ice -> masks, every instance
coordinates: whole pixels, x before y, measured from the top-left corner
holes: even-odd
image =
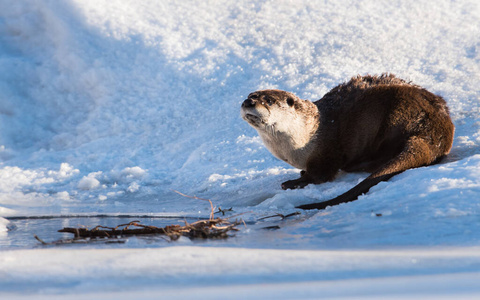
[[[9,222],[7,219],[3,218],[0,217],[0,234],[1,234],[5,235],[7,231],[7,226]],[[2,212],[6,213],[5,212],[5,210],[4,212],[2,207]]]
[[[474,0],[402,1],[271,1],[134,1],[112,0],[25,1],[3,0],[0,4],[0,228],[2,239],[8,241],[12,222],[4,218],[49,215],[143,213],[205,217],[210,213],[209,202],[183,197],[174,191],[212,200],[216,207],[230,208],[250,220],[273,213],[291,213],[296,205],[322,201],[343,193],[368,175],[339,173],[335,181],[294,191],[282,191],[281,182],[295,178],[299,171],[273,157],[264,146],[254,130],[239,117],[240,104],[251,91],[267,88],[279,88],[293,92],[302,98],[316,100],[334,86],[358,74],[390,72],[424,87],[447,100],[457,130],[452,152],[441,164],[407,171],[374,187],[358,201],[306,214],[299,221],[282,227],[279,234],[261,235],[262,239],[248,241],[246,234],[223,251],[237,253],[239,245],[251,248],[251,255],[258,255],[254,248],[284,248],[310,251],[379,249],[436,251],[436,247],[455,247],[454,255],[446,261],[447,265],[479,245],[480,183],[480,98],[477,91],[480,78],[480,5]],[[15,286],[24,277],[34,282],[48,266],[35,259],[22,276],[21,256],[35,257],[38,249],[30,250],[0,251],[0,271],[6,264],[4,258],[13,259],[9,267],[16,275],[0,274]],[[474,272],[479,260],[475,257],[457,269],[425,267],[424,272],[432,275]],[[309,280],[309,271],[305,269],[295,278],[282,275],[277,278],[291,284]],[[403,274],[378,268],[378,279]],[[248,273],[240,272],[229,279],[242,278],[238,284],[248,284]],[[47,260],[53,260],[58,252],[49,249],[43,252]],[[82,255],[82,249],[66,249],[63,255]],[[69,269],[60,267],[53,279],[64,277]],[[79,286],[92,284],[87,275],[81,275]],[[125,254],[140,257],[149,251],[145,250]],[[107,273],[109,266],[99,263],[98,271]],[[372,266],[366,260],[354,272]],[[424,278],[426,287],[437,279]],[[347,276],[339,276],[340,285],[345,284]],[[247,260],[234,259],[233,264],[240,265]],[[194,281],[208,273],[200,271]],[[185,249],[185,255],[192,255],[192,249]],[[215,245],[207,244],[205,254]],[[204,255],[214,264],[214,256]],[[275,259],[288,257],[272,254]],[[33,289],[43,290],[41,283]]]

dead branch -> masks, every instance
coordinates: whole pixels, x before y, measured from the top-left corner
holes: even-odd
[[[139,224],[139,221],[133,221],[126,224],[122,224],[115,227],[97,226],[91,229],[85,228],[72,228],[66,227],[58,231],[74,234],[74,239],[97,238],[113,238],[117,237],[158,234],[168,236],[172,240],[176,240],[181,236],[185,236],[193,239],[196,238],[208,239],[217,238],[227,238],[230,231],[238,231],[236,226],[242,223],[239,221],[231,222],[226,219],[217,218],[208,220],[200,220],[193,223],[187,223],[186,221],[184,226],[178,225],[170,225],[165,227],[161,227]],[[42,244],[48,244],[43,241],[36,237]]]
[[[210,203],[211,209],[210,218],[211,220],[214,219],[214,213],[215,207],[213,205],[212,201],[209,199],[202,198],[195,196],[190,196],[182,193],[176,190],[171,190],[174,192],[185,197],[199,200],[208,201]]]

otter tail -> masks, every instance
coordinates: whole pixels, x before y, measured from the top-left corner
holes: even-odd
[[[424,140],[419,137],[415,136],[410,138],[409,138],[403,150],[386,164],[373,173],[353,188],[337,197],[324,202],[302,205],[298,206],[297,208],[309,210],[310,209],[324,209],[329,206],[332,206],[357,200],[359,196],[369,191],[370,188],[382,181],[386,181],[395,175],[400,173],[408,169],[429,165],[439,160],[445,153],[434,153],[437,151],[432,151],[432,147]]]

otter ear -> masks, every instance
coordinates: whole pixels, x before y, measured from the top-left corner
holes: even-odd
[[[289,106],[293,106],[295,102],[295,101],[292,97],[288,97],[287,99],[287,103]]]

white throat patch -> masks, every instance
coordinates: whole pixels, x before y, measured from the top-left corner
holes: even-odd
[[[305,116],[300,116],[295,113],[285,113],[284,111],[274,110],[264,124],[256,128],[265,145],[273,155],[282,160],[297,168],[305,170],[308,158],[315,147],[315,134],[318,127],[318,120],[305,120]]]

